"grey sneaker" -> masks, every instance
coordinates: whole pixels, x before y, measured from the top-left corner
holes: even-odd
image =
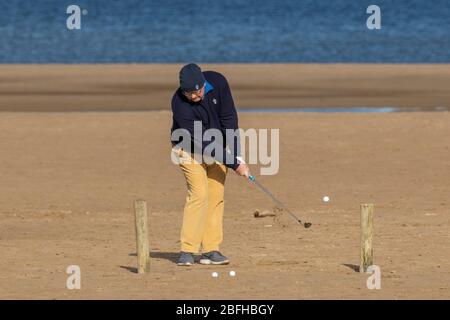
[[[194,257],[192,253],[184,252],[180,252],[180,256],[177,264],[180,266],[189,266],[194,265]]]
[[[201,258],[199,262],[201,264],[210,265],[208,264],[218,265],[222,265],[229,264],[229,261],[227,257],[223,256],[220,252],[216,251],[210,251],[212,252],[203,253]]]

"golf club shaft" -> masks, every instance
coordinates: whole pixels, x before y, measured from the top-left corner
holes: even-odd
[[[255,177],[250,175],[249,178],[249,180],[253,182],[265,193],[272,198],[273,201],[279,206],[288,212],[291,216],[293,218],[299,223],[302,224],[301,220],[294,214],[280,201],[268,190],[255,179]]]

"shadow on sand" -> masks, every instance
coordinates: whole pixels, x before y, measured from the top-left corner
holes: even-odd
[[[168,252],[152,251],[154,252],[150,252],[150,257],[153,259],[164,259],[176,264],[178,260],[179,256],[179,252]],[[124,266],[119,266],[120,268],[125,269],[133,273],[137,273],[138,271],[136,267]],[[138,253],[130,253],[129,256],[133,256],[136,257]]]
[[[351,269],[356,272],[359,272],[360,267],[358,265],[350,264],[342,264],[342,265],[347,267]]]

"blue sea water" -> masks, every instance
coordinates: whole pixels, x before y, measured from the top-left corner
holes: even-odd
[[[219,1],[209,0],[175,0],[157,1],[147,0],[0,0],[0,63],[173,63],[177,62],[226,63],[236,62],[245,63],[330,63],[334,62],[379,63],[450,63],[450,0],[228,0]],[[69,30],[66,26],[66,8],[74,3],[87,13],[81,15],[81,30]],[[368,15],[365,9],[373,3],[381,8],[381,30],[370,30],[365,26]]]

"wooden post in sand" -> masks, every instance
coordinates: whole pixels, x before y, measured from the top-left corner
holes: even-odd
[[[360,273],[366,272],[369,266],[373,265],[373,249],[372,245],[373,229],[373,216],[374,204],[361,204],[361,240],[360,263]]]
[[[137,200],[134,205],[135,213],[136,238],[137,250],[138,273],[142,273],[149,272],[150,268],[149,249],[148,235],[147,218],[147,206],[146,201],[142,200]]]

